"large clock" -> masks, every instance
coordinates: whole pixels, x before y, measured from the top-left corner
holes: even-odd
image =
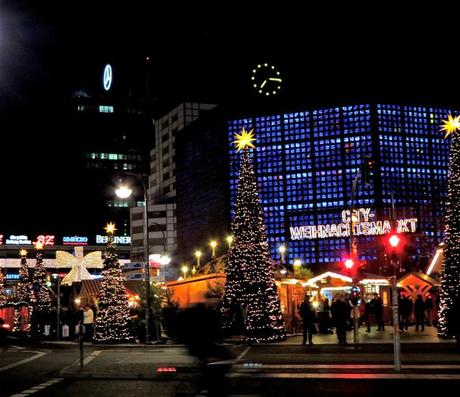
[[[271,96],[275,95],[280,91],[281,87],[282,79],[279,72],[276,67],[267,63],[262,64],[258,64],[252,71],[251,81],[254,89],[260,94],[266,96]]]

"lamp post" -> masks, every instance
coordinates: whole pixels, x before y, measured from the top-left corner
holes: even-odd
[[[181,269],[182,273],[183,271],[184,278],[185,280],[188,271],[188,267],[187,265],[183,265]]]
[[[194,254],[196,258],[196,267],[199,268],[200,264],[200,260],[202,253],[201,251],[197,250],[196,250]]]
[[[145,339],[147,345],[150,341],[150,311],[151,307],[150,294],[150,276],[149,253],[148,226],[148,200],[147,189],[145,181],[147,175],[143,174],[137,174],[127,173],[128,175],[132,175],[141,181],[143,191],[144,203],[143,222],[144,220],[144,257],[145,261],[144,265],[145,273],[146,302],[146,311],[145,315],[146,319],[145,332],[146,332]],[[115,192],[118,197],[124,199],[130,197],[133,190],[126,186],[120,186]]]
[[[60,337],[60,288],[60,284],[61,280],[58,273],[53,273],[52,276],[54,280],[55,278],[57,285],[57,300],[56,304],[57,308],[56,319],[56,327],[57,325],[56,332],[56,340],[59,341]]]
[[[214,259],[216,256],[216,252],[217,242],[214,240],[213,239],[210,243],[211,251],[211,259]]]
[[[285,257],[286,247],[284,245],[280,245],[278,249],[280,254],[280,260],[281,264],[284,264],[285,262]]]
[[[226,238],[227,244],[228,244],[228,248],[230,249],[233,242],[233,237],[232,235],[228,235]]]
[[[295,259],[293,263],[293,266],[294,274],[298,274],[300,270],[301,265],[302,263],[300,259]]]

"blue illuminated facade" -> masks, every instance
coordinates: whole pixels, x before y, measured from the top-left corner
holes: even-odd
[[[229,153],[230,157],[230,193],[232,208],[237,188],[239,157],[233,145],[234,135],[243,127],[255,130],[257,150],[252,153],[257,172],[259,189],[270,248],[274,258],[278,257],[277,248],[280,244],[287,244],[289,264],[296,258],[317,269],[340,263],[350,248],[348,238],[334,238],[291,240],[289,228],[293,226],[301,226],[340,223],[342,211],[350,208],[350,194],[353,179],[360,168],[364,157],[369,155],[375,162],[374,174],[369,185],[359,184],[355,199],[355,208],[371,208],[377,219],[389,219],[392,192],[398,217],[418,219],[417,232],[411,236],[415,250],[412,254],[414,258],[421,255],[441,241],[443,228],[443,210],[446,194],[449,143],[439,131],[440,122],[450,111],[446,109],[379,104],[375,105],[363,104],[232,120],[228,124]],[[383,254],[379,236],[360,236],[358,240],[358,251],[360,258],[370,263],[378,263]]]

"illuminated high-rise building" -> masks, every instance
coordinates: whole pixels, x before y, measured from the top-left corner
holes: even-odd
[[[278,256],[277,248],[281,243],[287,246],[287,259],[291,264],[296,257],[315,271],[341,263],[350,253],[350,237],[346,230],[352,205],[351,194],[353,181],[365,162],[371,160],[372,169],[368,185],[359,177],[353,204],[353,210],[362,209],[355,230],[358,257],[368,263],[374,271],[385,261],[382,233],[385,225],[379,228],[377,222],[387,222],[393,228],[392,204],[395,218],[404,220],[393,224],[406,232],[406,259],[414,264],[431,254],[434,246],[441,241],[444,227],[443,221],[448,165],[449,143],[439,131],[440,122],[451,110],[430,107],[377,104],[363,104],[232,119],[228,123],[228,147],[230,166],[230,195],[232,204],[236,195],[239,157],[233,145],[234,135],[243,128],[255,130],[257,148],[253,154],[269,243],[273,258]]]

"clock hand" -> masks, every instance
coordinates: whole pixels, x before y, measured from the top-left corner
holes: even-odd
[[[267,82],[267,80],[264,80],[260,87],[261,88],[265,87],[264,86]]]
[[[272,81],[276,81],[280,82],[283,80],[280,78],[269,78],[268,80]]]

